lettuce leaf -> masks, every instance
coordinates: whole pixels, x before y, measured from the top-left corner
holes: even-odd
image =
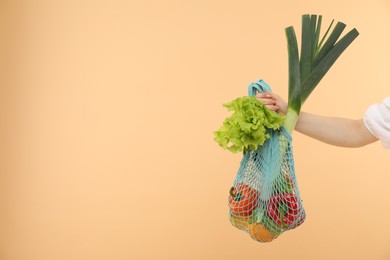
[[[230,102],[223,105],[225,107],[230,111],[234,112],[231,116],[225,119],[220,129],[214,132],[214,139],[221,147],[234,153],[237,153],[248,150],[257,150],[259,145],[262,145],[269,136],[267,133],[267,129],[279,129],[283,124],[284,120],[284,116],[270,110],[254,96],[247,96],[243,97],[240,97]]]

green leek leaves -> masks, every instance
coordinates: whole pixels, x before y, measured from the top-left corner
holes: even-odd
[[[288,48],[289,87],[288,92],[288,109],[284,125],[291,134],[295,126],[301,107],[318,84],[339,57],[359,34],[355,28],[350,31],[339,40],[340,37],[346,26],[344,23],[338,22],[327,39],[326,37],[332,28],[333,20],[319,43],[320,32],[322,21],[322,16],[312,15],[307,14],[302,16],[302,28],[301,47],[300,60],[298,53],[298,45],[294,29],[292,26],[285,28]]]

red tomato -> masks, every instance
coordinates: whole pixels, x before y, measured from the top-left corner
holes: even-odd
[[[252,215],[253,211],[257,206],[259,193],[254,189],[245,184],[240,183],[231,188],[229,198],[228,196],[229,207],[231,211],[234,215],[247,217]]]

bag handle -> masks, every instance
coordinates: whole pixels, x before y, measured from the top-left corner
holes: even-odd
[[[257,92],[261,93],[262,92],[267,92],[271,91],[271,87],[263,80],[261,79],[257,81],[249,84],[248,87],[248,95],[251,96],[255,96]]]

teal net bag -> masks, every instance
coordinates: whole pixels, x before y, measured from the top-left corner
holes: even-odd
[[[292,137],[283,126],[276,130],[267,129],[267,133],[270,137],[256,150],[248,150],[244,152],[236,177],[232,185],[228,199],[229,213],[229,219],[232,225],[241,230],[245,231],[255,240],[259,242],[270,242],[279,236],[284,232],[296,228],[304,222],[306,216],[300,195],[295,174],[293,150],[292,147]],[[249,84],[248,91],[249,96],[256,95],[257,92],[264,92],[271,91],[271,87],[262,80]]]
[[[253,97],[257,92],[271,91],[270,87],[262,80],[250,84],[247,97],[237,99],[225,105],[229,111],[236,111],[233,115],[224,121],[223,125],[215,134],[215,139],[221,147],[232,152],[244,152],[237,175],[232,185],[228,199],[230,222],[236,227],[249,233],[252,238],[260,242],[270,242],[286,231],[296,228],[304,222],[306,217],[305,211],[301,200],[295,173],[291,134],[297,122],[301,107],[331,67],[359,34],[357,30],[353,29],[340,38],[346,25],[339,21],[331,31],[333,20],[324,35],[320,38],[322,16],[306,14],[302,16],[302,23],[301,52],[298,51],[298,43],[293,25],[285,28],[288,52],[288,110],[285,119],[281,125],[276,122],[281,115],[264,108],[263,104]],[[245,116],[240,116],[243,111]]]

